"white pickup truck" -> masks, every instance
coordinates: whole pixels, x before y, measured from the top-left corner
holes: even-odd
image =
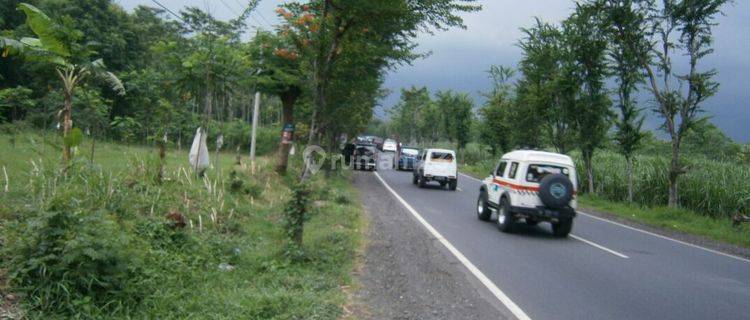
[[[425,149],[418,155],[416,164],[413,173],[413,184],[417,185],[421,188],[425,187],[428,182],[433,181],[439,182],[441,187],[448,186],[450,190],[456,190],[458,181],[457,178],[457,162],[455,152],[451,150],[441,149]]]

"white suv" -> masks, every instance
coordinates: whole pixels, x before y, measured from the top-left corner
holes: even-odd
[[[425,187],[429,181],[435,181],[439,182],[441,187],[448,185],[450,190],[456,190],[457,186],[457,162],[455,152],[451,150],[439,149],[425,149],[419,155],[413,173],[413,184],[417,185],[421,188]]]
[[[520,150],[504,154],[492,174],[483,180],[477,203],[477,214],[479,219],[485,221],[489,220],[493,212],[497,212],[497,220],[498,228],[504,232],[511,232],[521,220],[529,225],[535,225],[543,221],[551,222],[554,235],[565,238],[571,231],[577,207],[576,194],[577,188],[575,166],[571,158],[561,154],[538,151]]]
[[[385,152],[397,152],[398,148],[398,144],[396,140],[390,139],[386,139],[383,144],[382,150]]]

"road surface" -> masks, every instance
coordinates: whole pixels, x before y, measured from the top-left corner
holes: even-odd
[[[526,227],[513,234],[499,233],[494,222],[482,222],[476,218],[475,203],[481,182],[465,175],[459,177],[459,190],[454,192],[439,188],[437,184],[421,189],[412,184],[412,173],[381,169],[368,177],[379,180],[392,198],[383,200],[401,202],[419,216],[414,222],[421,225],[447,246],[452,246],[457,259],[481,279],[475,284],[493,292],[516,317],[535,319],[750,319],[750,260],[727,255],[668,239],[582,213],[576,218],[571,238],[561,239],[552,236],[549,224],[543,223],[536,227]]]

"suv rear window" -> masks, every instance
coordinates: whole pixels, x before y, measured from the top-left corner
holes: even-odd
[[[542,164],[529,164],[526,176],[526,181],[531,182],[540,182],[546,175],[553,174],[562,174],[569,177],[569,169],[567,168],[557,166]]]
[[[452,154],[451,153],[441,152],[432,152],[430,156],[430,160],[432,161],[439,162],[448,162],[448,163],[452,162],[454,158]]]
[[[403,148],[402,150],[402,154],[412,156],[417,156],[419,152],[419,150],[417,149],[407,148]]]
[[[357,149],[355,151],[357,155],[370,155],[374,154],[375,150],[375,148],[373,147],[357,147]]]

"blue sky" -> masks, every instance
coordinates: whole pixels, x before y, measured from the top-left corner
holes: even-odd
[[[417,40],[420,51],[432,53],[429,57],[389,72],[385,86],[393,92],[376,112],[380,116],[385,116],[385,110],[397,102],[400,88],[412,86],[426,86],[432,90],[453,90],[471,93],[480,104],[481,100],[480,92],[488,90],[490,85],[486,70],[493,64],[515,67],[522,54],[516,44],[521,35],[519,28],[532,25],[534,16],[549,22],[559,22],[570,14],[574,5],[573,0],[552,0],[534,1],[512,0],[480,0],[484,11],[464,15],[467,30],[456,29],[432,35],[422,33]],[[715,53],[707,58],[702,66],[706,68],[715,68],[718,72],[717,79],[721,85],[719,93],[705,103],[706,115],[713,117],[712,121],[724,130],[729,136],[742,142],[750,142],[750,53],[750,1],[741,0],[725,8],[726,16],[718,17],[719,26],[715,27]],[[220,19],[231,19],[239,13],[243,0],[156,0],[175,12],[185,6],[194,6],[209,10]],[[286,1],[261,0],[259,7],[248,22],[252,27],[269,28],[278,21],[274,12],[277,5]],[[138,5],[157,6],[150,0],[115,0],[128,10]],[[655,129],[659,120],[648,110],[649,117],[648,126]],[[650,110],[650,102],[645,97],[642,102],[643,106]]]

